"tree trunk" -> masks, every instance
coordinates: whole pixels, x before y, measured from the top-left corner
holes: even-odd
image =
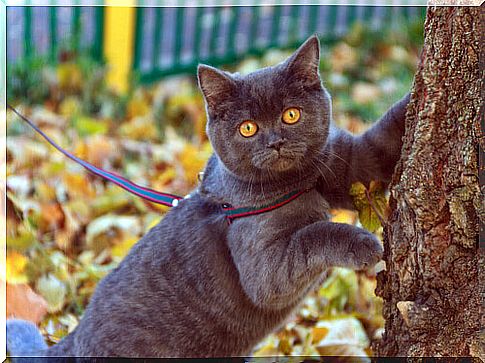
[[[378,356],[483,356],[483,344],[478,339],[482,319],[479,277],[479,268],[484,262],[478,246],[478,219],[484,220],[485,208],[480,192],[477,163],[479,142],[484,143],[479,124],[481,97],[481,82],[479,65],[480,37],[483,30],[480,26],[480,7],[430,7],[428,11],[425,27],[425,41],[406,117],[406,130],[401,158],[397,166],[391,185],[390,212],[384,235],[386,270],[378,275],[377,294],[384,299],[385,332],[381,340],[373,344]]]

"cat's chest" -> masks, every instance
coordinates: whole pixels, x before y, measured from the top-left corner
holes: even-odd
[[[269,212],[242,218],[237,221],[240,227],[248,228],[255,231],[261,231],[276,230],[289,233],[321,220],[327,220],[329,217],[329,205],[322,195],[313,188],[289,203],[279,208],[273,210]]]

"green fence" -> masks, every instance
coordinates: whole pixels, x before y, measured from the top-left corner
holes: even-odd
[[[133,69],[142,83],[147,83],[168,75],[194,71],[199,62],[217,65],[231,63],[249,55],[259,55],[271,47],[284,48],[294,47],[315,32],[325,41],[344,35],[355,22],[366,24],[376,29],[396,25],[401,21],[408,22],[414,19],[422,23],[425,17],[425,7],[339,6],[301,5],[275,5],[271,6],[171,7],[136,7],[135,18],[133,61]],[[100,61],[103,57],[104,7],[16,7],[8,6],[7,11],[7,63],[12,64],[19,60],[39,56],[57,62],[60,50],[72,50],[76,53],[87,52]]]
[[[377,29],[387,26],[394,26],[401,21],[409,22],[412,18],[424,23],[425,7],[392,7],[346,6],[292,5],[217,7],[137,8],[133,66],[142,83],[147,83],[168,75],[186,72],[193,72],[199,61],[215,65],[230,63],[250,54],[257,55],[272,47],[285,48],[294,47],[315,32],[323,39],[330,40],[341,36],[357,21]]]
[[[46,59],[53,62],[58,61],[60,51],[73,51],[77,53],[84,52],[89,54],[96,59],[101,60],[103,49],[103,7],[60,7],[56,6],[50,7],[34,7],[30,6],[20,7],[8,6],[7,11],[7,61],[11,64],[21,60],[30,59],[34,57]]]

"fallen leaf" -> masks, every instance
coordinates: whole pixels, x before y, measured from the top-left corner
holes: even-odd
[[[98,134],[105,134],[108,130],[108,125],[104,121],[100,119],[96,119],[86,116],[78,116],[73,119],[73,126],[78,132],[80,136],[86,136]]]
[[[57,78],[59,86],[62,90],[69,91],[75,91],[80,89],[83,83],[83,76],[81,71],[79,67],[76,63],[72,62],[64,62],[59,64],[57,68]]]
[[[40,230],[44,232],[49,231],[53,231],[60,228],[60,227],[64,221],[64,214],[60,205],[56,202],[52,203],[48,203],[41,205],[41,210],[39,215],[38,226]]]
[[[316,324],[316,328],[326,328],[329,332],[316,344],[316,348],[321,355],[362,357],[366,362],[370,360],[366,359],[367,355],[364,349],[368,347],[370,342],[364,329],[359,320],[353,317],[348,318],[327,320],[325,321],[320,321]]]
[[[52,313],[55,312],[60,311],[64,305],[65,301],[66,293],[66,288],[65,284],[52,274],[42,276],[37,282],[36,285],[36,290],[44,297],[47,302],[47,310]]]
[[[24,284],[28,282],[28,277],[25,272],[26,264],[27,266],[28,261],[27,257],[15,251],[7,251],[6,264],[6,281],[10,284],[14,285],[15,284]]]
[[[184,171],[186,181],[191,185],[195,184],[197,181],[197,176],[199,172],[203,170],[205,165],[207,161],[211,154],[205,150],[201,150],[192,145],[187,143],[183,150],[179,155],[179,159]]]
[[[18,252],[26,252],[29,248],[33,247],[36,242],[35,236],[31,230],[26,227],[26,223],[22,222],[16,228],[15,233],[13,236],[9,234],[7,236],[7,244],[8,248],[14,250]],[[7,223],[7,231],[10,224],[9,220]]]
[[[93,220],[89,224],[86,229],[86,241],[88,244],[92,244],[96,236],[101,234],[106,233],[111,229],[117,229],[123,231],[128,231],[132,234],[137,235],[141,233],[141,229],[140,222],[138,218],[133,216],[124,216],[120,215],[108,214],[109,215],[104,215]]]
[[[47,183],[43,180],[35,180],[34,183],[35,193],[35,197],[37,201],[42,203],[51,202],[55,200],[56,198],[56,189],[51,185]]]
[[[352,90],[351,96],[354,101],[359,104],[366,104],[376,100],[381,96],[381,92],[378,86],[374,85],[374,84],[362,82],[357,82],[354,86]]]
[[[113,257],[114,258],[119,261],[120,261],[124,258],[131,248],[139,239],[137,236],[130,236],[122,241],[122,242],[115,245],[111,248],[111,253]]]
[[[141,89],[140,89],[135,92],[133,97],[129,101],[127,105],[127,115],[128,119],[130,119],[141,116],[145,116],[151,111],[151,106],[148,101]]]
[[[78,198],[83,199],[88,198],[92,198],[95,196],[95,192],[91,184],[87,180],[85,175],[66,172],[63,175],[63,180],[66,186],[66,189],[71,198]]]
[[[319,342],[328,334],[329,330],[327,327],[316,327],[312,328],[312,343],[315,344]]]
[[[274,356],[281,355],[281,354],[278,349],[279,339],[277,338],[273,335],[269,335],[255,347],[255,351],[253,352],[252,356],[257,357]]]
[[[158,136],[158,131],[155,124],[153,118],[149,115],[146,116],[138,116],[125,123],[119,128],[119,132],[121,136],[126,137],[137,140],[156,140]]]
[[[7,283],[6,286],[6,312],[7,318],[17,318],[30,321],[36,324],[40,322],[47,312],[47,303],[43,297],[37,294],[26,284],[18,284],[14,285]]]
[[[79,322],[79,320],[72,314],[66,314],[66,315],[59,317],[59,322],[66,326],[67,326],[67,333],[71,333],[77,326]]]
[[[81,103],[78,98],[73,96],[69,96],[62,100],[59,106],[59,113],[63,116],[67,118],[68,118],[79,115],[81,111]]]
[[[340,42],[336,47],[334,47],[330,57],[331,69],[335,72],[340,73],[357,65],[357,53],[355,48],[350,46],[344,42]]]

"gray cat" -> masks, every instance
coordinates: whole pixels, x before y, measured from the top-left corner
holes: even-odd
[[[205,65],[198,67],[199,84],[205,99],[208,118],[207,132],[215,152],[208,162],[200,186],[174,208],[134,246],[121,264],[100,282],[77,328],[60,342],[48,350],[34,327],[23,321],[12,320],[7,323],[8,349],[12,355],[38,354],[52,356],[199,357],[248,356],[257,342],[282,325],[309,292],[322,282],[329,267],[341,266],[359,270],[373,266],[382,256],[382,245],[371,233],[351,225],[328,222],[328,212],[331,207],[353,207],[347,191],[354,181],[368,182],[377,179],[388,183],[400,153],[408,95],[396,104],[366,133],[356,137],[332,125],[330,96],[322,85],[319,73],[319,44],[317,36],[312,36],[289,59],[275,66],[262,69],[247,75],[230,74]],[[280,198],[293,191],[300,192],[291,202],[266,212],[228,220],[222,211],[228,206],[254,206],[275,205]],[[26,342],[38,342],[27,349]]]

